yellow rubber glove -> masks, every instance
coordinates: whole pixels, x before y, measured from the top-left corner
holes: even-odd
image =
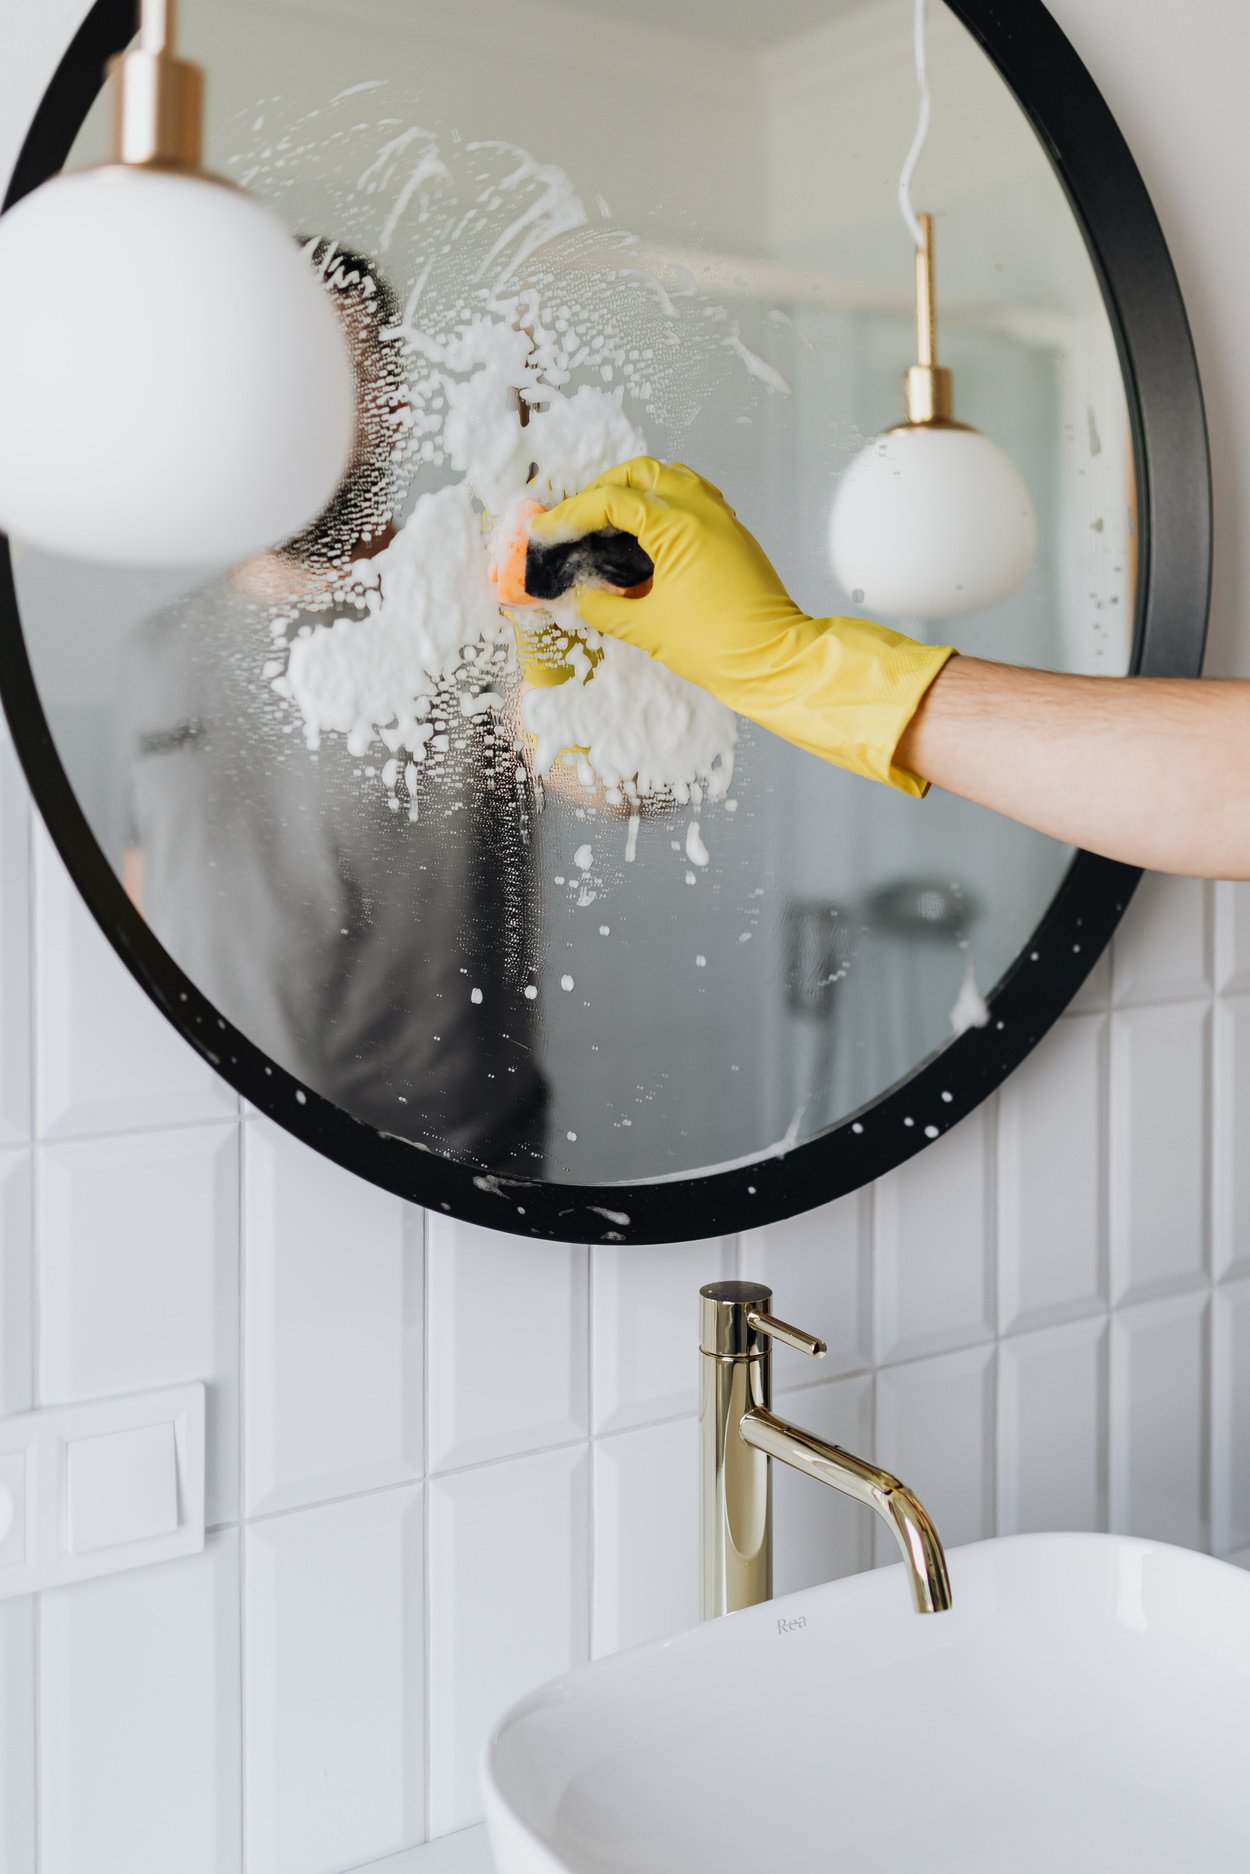
[[[575,676],[579,664],[587,674],[602,660],[603,651],[586,645],[580,637],[557,624],[545,613],[506,607],[501,608],[513,627],[523,679],[532,686],[539,688],[558,687]],[[570,651],[575,655],[579,646],[587,661],[583,665],[580,657],[570,662]]]
[[[929,783],[893,763],[894,750],[932,682],[954,652],[950,647],[931,648],[869,621],[848,618],[812,619],[793,604],[761,546],[738,520],[719,490],[687,468],[642,457],[611,470],[562,504],[535,518],[531,533],[542,539],[567,539],[611,525],[635,535],[655,564],[654,589],[638,600],[590,587],[578,592],[578,608],[589,627],[640,647],[741,714],[813,754],[914,796],[924,796]]]

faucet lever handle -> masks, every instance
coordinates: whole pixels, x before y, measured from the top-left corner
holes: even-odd
[[[827,1342],[755,1308],[748,1310],[747,1321],[752,1329],[797,1351],[814,1358],[823,1357],[828,1351]]]

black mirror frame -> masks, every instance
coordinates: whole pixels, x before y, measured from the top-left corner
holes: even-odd
[[[229,1024],[175,965],[133,908],[86,822],[53,744],[26,653],[7,543],[0,534],[0,694],[22,766],[49,832],[87,906],[135,978],[182,1035],[246,1099],[297,1137],[348,1170],[412,1202],[486,1227],[560,1241],[670,1243],[755,1228],[838,1198],[896,1167],[963,1119],[1019,1065],[1070,1002],[1113,934],[1141,874],[1088,853],[1077,854],[1046,914],[990,997],[990,1025],[953,1041],[871,1105],[790,1152],[719,1172],[635,1185],[574,1186],[490,1176],[367,1126],[293,1079]],[[946,0],[1011,88],[1047,152],[1085,236],[1114,330],[1128,398],[1138,483],[1141,550],[1132,671],[1153,676],[1197,676],[1205,647],[1212,555],[1210,459],[1196,356],[1175,271],[1143,180],[1104,100],[1074,50],[1039,0]],[[62,167],[100,86],[105,62],[128,43],[136,28],[134,0],[97,0],[40,101],[2,204],[6,209]]]

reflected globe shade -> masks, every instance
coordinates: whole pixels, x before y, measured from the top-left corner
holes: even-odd
[[[231,186],[201,177],[116,165],[58,176],[0,218],[0,525],[15,539],[67,557],[136,566],[230,565],[296,534],[321,512],[339,485],[352,451],[355,425],[354,375],[346,339],[330,299],[294,239],[268,211]]]
[[[976,430],[936,426],[902,426],[874,439],[850,464],[837,490],[831,514],[830,555],[833,574],[855,602],[875,617],[936,620],[981,611],[1005,600],[1024,582],[1037,557],[1037,523],[1032,499],[1016,468],[1000,446]]]

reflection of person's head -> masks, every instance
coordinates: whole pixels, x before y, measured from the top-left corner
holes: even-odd
[[[395,419],[406,398],[403,353],[398,334],[399,308],[391,288],[374,264],[334,240],[302,236],[301,244],[330,295],[347,333],[355,367],[357,390],[357,432],[352,459],[340,486],[323,512],[277,551],[284,560],[312,570],[345,563],[366,543],[387,531],[402,492]]]

